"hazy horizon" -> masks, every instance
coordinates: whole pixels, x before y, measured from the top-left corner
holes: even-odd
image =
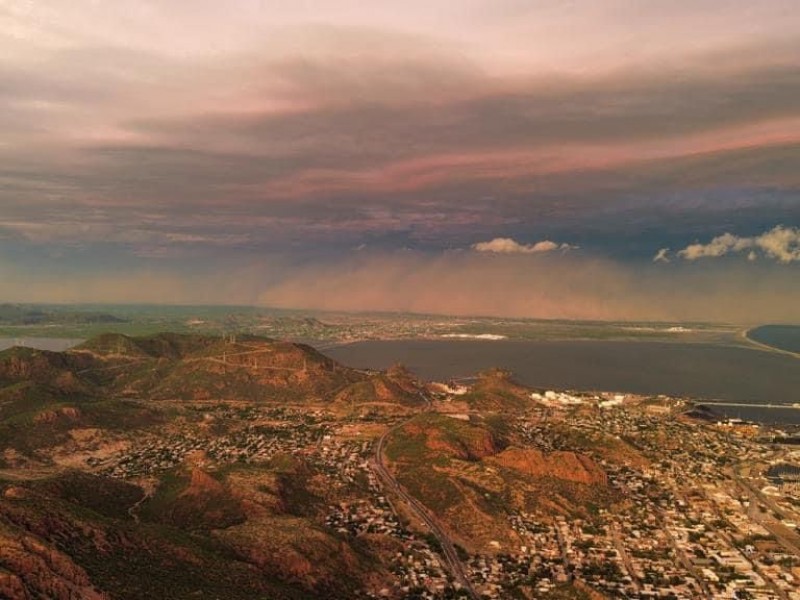
[[[544,322],[582,324],[618,324],[683,325],[757,328],[761,326],[799,326],[800,321],[767,322],[761,320],[747,321],[658,319],[594,319],[580,318],[534,317],[510,315],[506,316],[481,313],[469,313],[457,314],[442,312],[424,312],[370,309],[332,309],[308,308],[260,304],[237,304],[225,303],[209,304],[141,302],[137,303],[123,302],[52,302],[16,301],[14,302],[0,302],[0,306],[15,306],[27,308],[62,309],[74,309],[78,312],[107,311],[117,315],[126,314],[126,310],[147,312],[163,309],[171,312],[185,310],[187,318],[192,316],[192,311],[229,311],[246,310],[256,313],[284,313],[315,317],[336,316],[408,317],[423,319],[451,319],[455,322],[462,320],[497,320],[501,322]]]

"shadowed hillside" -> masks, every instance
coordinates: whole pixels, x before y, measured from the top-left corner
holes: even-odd
[[[50,479],[18,484],[0,481],[0,598],[47,598],[55,600],[123,598],[132,599],[206,597],[238,599],[265,598],[283,599],[348,598],[369,572],[370,560],[304,521],[292,517],[287,523],[269,507],[270,496],[265,492],[258,497],[247,488],[197,472],[175,476],[136,522],[129,513],[143,497],[139,487],[104,478],[72,473]],[[245,537],[248,526],[262,532],[274,532],[257,545]],[[291,528],[295,550],[290,550],[279,531]],[[313,563],[314,576],[308,575]]]

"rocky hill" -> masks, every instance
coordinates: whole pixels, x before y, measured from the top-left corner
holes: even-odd
[[[385,410],[386,405],[409,408],[419,408],[428,404],[422,387],[403,366],[395,366],[383,373],[374,373],[367,379],[356,382],[342,390],[335,398],[336,403],[344,407],[363,412],[377,408]]]
[[[160,334],[148,337],[134,338],[118,334],[108,334],[91,340],[67,353],[72,359],[90,364],[86,376],[117,395],[155,400],[204,400],[291,401],[324,400],[351,384],[366,379],[364,374],[345,368],[308,346],[252,336],[242,336],[235,340],[188,334]]]
[[[490,369],[479,374],[475,383],[463,398],[473,410],[494,412],[499,411],[518,410],[530,405],[529,390],[514,380],[511,372],[501,369]]]
[[[424,498],[426,503],[465,547],[484,546],[491,541],[516,539],[509,525],[509,516],[520,511],[577,516],[586,515],[586,506],[609,505],[615,498],[608,485],[604,469],[585,453],[560,451],[548,452],[514,445],[519,442],[505,425],[502,418],[485,418],[475,417],[465,420],[435,413],[423,413],[406,423],[390,436],[386,451],[398,480],[418,498]]]
[[[393,406],[400,409],[418,406],[423,402],[420,389],[408,374],[399,370],[368,374],[344,367],[308,346],[251,336],[230,340],[206,336],[165,333],[139,338],[116,334],[101,335],[69,351],[60,353],[24,348],[13,348],[0,353],[0,434],[9,447],[27,453],[41,447],[50,447],[67,442],[70,430],[90,428],[117,431],[151,425],[161,420],[165,409],[157,402],[250,402],[277,405],[331,403],[347,411],[355,405],[369,405],[372,412]]]

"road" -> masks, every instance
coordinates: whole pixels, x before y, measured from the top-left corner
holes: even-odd
[[[426,526],[437,539],[441,547],[444,560],[455,581],[469,596],[473,600],[480,600],[480,596],[473,588],[464,570],[453,543],[424,504],[406,492],[401,486],[386,466],[383,459],[383,452],[386,441],[390,434],[406,423],[404,422],[388,430],[380,437],[376,446],[374,458],[371,465],[376,475],[383,483],[386,488],[391,490],[401,498],[409,508]]]
[[[796,409],[800,410],[800,407],[793,404],[758,403],[750,403],[715,401],[696,401],[698,405],[706,406],[739,407],[768,408]]]
[[[701,588],[705,598],[713,598],[712,594],[707,582],[703,578],[698,570],[686,554],[684,550],[677,541],[667,525],[664,510],[660,508],[658,512],[662,528],[666,535],[668,541],[678,559],[683,566],[691,575]]]
[[[637,593],[641,591],[640,583],[636,571],[628,553],[622,541],[618,525],[615,523],[610,526],[613,542],[616,549],[619,554],[625,568],[632,581],[632,584]]]
[[[773,514],[783,518],[783,510],[771,499],[754,486],[736,474],[732,474],[734,480],[750,499],[750,506],[749,513],[752,519],[767,529],[788,552],[800,558],[800,547],[797,534],[786,527],[777,519],[772,516]],[[765,505],[772,514],[762,512],[757,506],[760,503]]]
[[[155,486],[152,481],[148,483],[147,482],[139,483],[143,490],[143,496],[134,504],[128,509],[128,514],[130,515],[137,525],[140,523],[139,510],[144,502],[150,499],[155,494]]]
[[[776,584],[772,576],[764,572],[756,560],[754,560],[739,548],[738,551],[751,565],[754,571],[760,575],[780,600],[787,600],[787,595]],[[760,518],[761,512],[757,507],[758,499],[755,495],[750,497],[750,504],[748,510],[748,517],[755,523],[759,523],[772,533],[775,534],[768,522]],[[748,495],[759,493],[748,484],[739,478],[733,470],[725,470],[725,473],[730,476],[735,483],[737,483],[744,493]],[[730,548],[737,548],[736,544],[732,536],[722,528],[716,530],[716,534],[727,543]],[[725,515],[718,505],[714,506],[719,519],[725,519]],[[707,501],[713,502],[708,496],[705,490],[703,493]],[[775,536],[780,543],[780,537],[776,534]]]
[[[565,537],[562,532],[558,522],[554,522],[554,526],[558,545],[562,556],[562,562],[565,574],[571,577],[570,572],[570,563],[566,541]]]
[[[282,367],[266,365],[259,365],[255,359],[259,355],[266,355],[276,352],[273,348],[259,344],[255,345],[244,343],[228,343],[233,347],[237,346],[246,348],[246,350],[224,352],[218,355],[182,358],[182,362],[186,363],[201,362],[211,362],[235,368],[243,368],[261,370],[300,372],[305,371],[307,366],[299,367]],[[91,371],[108,371],[130,367],[130,363],[152,360],[148,357],[138,357],[121,354],[113,358],[124,358],[126,362],[106,367],[99,368],[94,366],[77,372],[81,374]],[[254,363],[241,363],[227,362],[230,357],[254,356]],[[74,353],[91,354],[102,360],[109,357],[85,350],[75,350]]]

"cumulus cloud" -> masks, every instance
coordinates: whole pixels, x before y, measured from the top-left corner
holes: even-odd
[[[653,262],[659,262],[668,263],[670,262],[669,253],[669,248],[661,248],[656,254],[653,258]]]
[[[550,240],[544,240],[531,244],[523,244],[518,242],[511,238],[495,238],[490,241],[477,243],[472,245],[472,249],[478,252],[501,254],[534,254],[551,252],[557,250],[568,251],[578,247],[563,243],[559,244]]]
[[[716,237],[706,244],[697,243],[692,244],[681,250],[677,254],[686,260],[692,261],[702,258],[712,258],[724,256],[731,253],[737,253],[748,251],[747,260],[754,261],[758,256],[758,251],[778,262],[786,264],[800,260],[800,228],[778,225],[771,230],[755,237],[742,237],[727,233]]]

